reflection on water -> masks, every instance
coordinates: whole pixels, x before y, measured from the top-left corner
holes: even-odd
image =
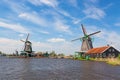
[[[38,59],[32,58],[24,59],[18,58],[20,59],[14,58],[8,58],[0,57],[0,80],[120,80],[120,66],[113,66],[106,64],[102,62],[98,62],[82,61],[73,60],[65,59],[54,59],[44,58]]]

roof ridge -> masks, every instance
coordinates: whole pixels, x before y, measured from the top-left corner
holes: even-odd
[[[111,47],[112,46],[108,46],[103,52],[100,53],[102,53]]]
[[[112,47],[110,46],[102,46],[100,47],[96,47],[94,48],[99,48],[108,47]],[[92,49],[93,49],[93,48],[92,47]]]
[[[87,53],[94,52],[96,52],[97,49],[97,53],[99,49],[100,52],[98,53],[102,53],[111,47],[112,46],[101,46],[103,47],[99,47],[93,48],[87,51]]]

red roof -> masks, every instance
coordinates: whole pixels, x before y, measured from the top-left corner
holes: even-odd
[[[93,48],[87,51],[86,54],[93,54],[98,53],[102,53],[108,49],[109,48],[111,47],[109,46],[105,46],[101,47]]]

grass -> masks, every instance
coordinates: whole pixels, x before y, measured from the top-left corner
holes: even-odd
[[[109,58],[111,59],[107,59],[107,63],[113,65],[120,65],[120,59],[118,58]]]
[[[120,65],[120,59],[118,58],[90,58],[90,60],[97,61],[102,61],[112,65]]]
[[[87,60],[92,61],[100,61],[105,62],[111,65],[120,65],[120,58],[119,57],[117,58],[90,58]],[[75,58],[75,60],[86,60],[86,59],[82,57],[79,57]]]

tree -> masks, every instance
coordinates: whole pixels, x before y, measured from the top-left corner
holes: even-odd
[[[51,56],[49,57],[56,57],[58,55],[54,52],[56,51],[52,51],[49,55]]]
[[[1,54],[2,54],[1,50],[0,53]]]
[[[45,57],[49,57],[49,55],[47,51],[45,52],[47,53],[43,53],[44,58]]]
[[[60,57],[63,58],[65,55],[62,53],[57,55]]]

